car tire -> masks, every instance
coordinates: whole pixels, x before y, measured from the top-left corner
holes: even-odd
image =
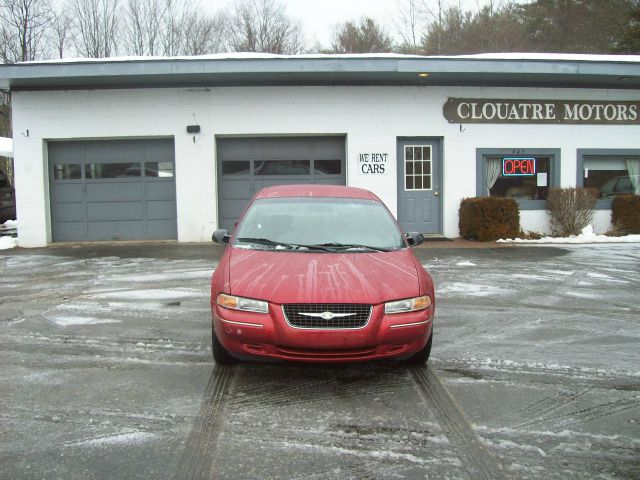
[[[220,342],[212,328],[212,352],[215,363],[219,365],[231,365],[235,364],[239,361],[229,353]]]
[[[426,364],[429,358],[431,350],[432,344],[433,332],[429,338],[427,342],[423,348],[411,357],[404,361],[409,365],[415,365],[417,366]]]

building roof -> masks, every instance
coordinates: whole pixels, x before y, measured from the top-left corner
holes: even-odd
[[[187,57],[119,57],[103,59],[64,59],[51,61],[29,62],[0,66],[0,88],[15,90],[171,87],[187,86],[198,87],[216,86],[291,85],[391,85],[514,86],[640,89],[640,56],[624,55],[584,55],[515,53],[436,57],[389,54],[340,55],[304,55],[288,56],[264,54],[239,54],[235,53]]]

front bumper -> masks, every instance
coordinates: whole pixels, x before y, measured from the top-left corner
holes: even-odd
[[[212,301],[211,305],[213,326],[216,336],[225,348],[233,355],[244,357],[250,356],[286,360],[310,362],[339,362],[360,361],[387,358],[408,357],[422,349],[432,332],[433,307],[416,312],[388,315],[384,315],[384,305],[374,305],[369,322],[365,327],[357,329],[307,329],[291,327],[286,321],[280,305],[270,304],[268,314],[243,312],[222,308]]]

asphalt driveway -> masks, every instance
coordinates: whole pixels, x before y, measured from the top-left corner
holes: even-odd
[[[85,245],[0,252],[0,469],[2,478],[92,479],[113,478],[579,478],[640,478],[640,247],[635,246],[514,247],[491,249],[436,248],[428,243],[416,251],[436,281],[438,303],[432,357],[427,368],[410,369],[391,362],[335,366],[245,364],[229,368],[214,367],[211,357],[208,281],[222,250],[214,245],[149,244]]]

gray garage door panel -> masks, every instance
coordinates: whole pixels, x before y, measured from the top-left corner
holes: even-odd
[[[171,216],[175,209],[175,201],[157,200],[159,201],[147,201],[146,204],[147,209],[146,212],[148,220],[155,219],[165,219]]]
[[[53,216],[59,221],[71,222],[75,219],[81,218],[85,218],[86,212],[86,203],[66,203],[64,204],[58,204],[53,207]]]
[[[122,220],[140,220],[143,216],[143,206],[142,202],[93,202],[87,204],[87,217],[94,220],[107,220],[111,221],[115,219]]]
[[[125,221],[127,220],[119,220],[115,221],[91,221],[87,222],[88,239],[92,240],[96,240],[108,238],[109,237],[121,240],[136,239],[144,235],[144,224],[135,220]]]
[[[139,180],[134,183],[128,181],[119,183],[115,182],[97,183],[94,181],[86,183],[86,201],[93,202],[132,201],[142,201],[143,197],[143,188]]]
[[[322,137],[223,138],[217,139],[218,185],[219,196],[218,207],[220,228],[233,229],[236,221],[254,194],[263,187],[290,184],[319,184],[346,185],[345,138],[334,136]]]
[[[85,190],[83,184],[63,184],[65,183],[56,185],[56,195],[59,199],[59,204],[70,202],[85,202]]]
[[[66,142],[50,142],[48,147],[51,200],[52,231],[53,241],[175,239],[177,235],[174,166],[174,144],[172,139],[156,140],[129,140]]]
[[[319,178],[313,183],[316,183],[320,185],[344,185],[344,183],[342,180],[335,178]]]
[[[148,182],[145,184],[146,200],[165,200],[170,201],[175,204],[175,184],[171,181],[166,181],[163,179],[158,179],[152,183]]]

